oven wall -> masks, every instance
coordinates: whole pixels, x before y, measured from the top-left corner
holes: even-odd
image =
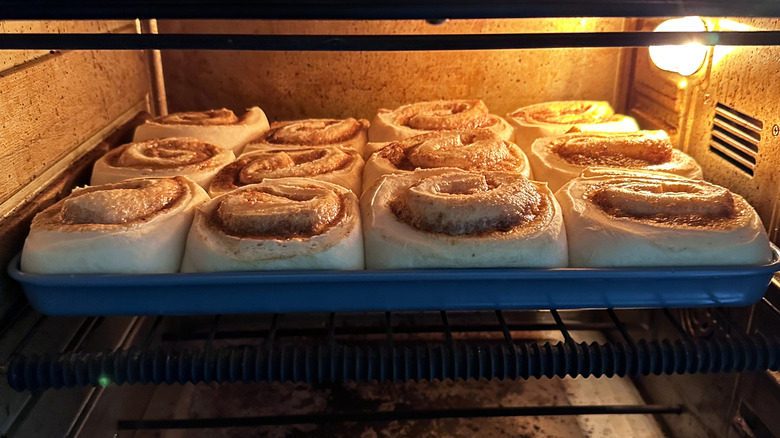
[[[394,108],[405,103],[446,98],[482,98],[494,114],[503,115],[525,105],[549,100],[594,99],[620,103],[622,49],[594,49],[413,52],[249,52],[227,51],[164,51],[163,61],[170,111],[179,111],[225,107],[238,110],[258,104],[273,121],[312,117],[361,117],[371,120],[378,108]],[[312,22],[290,21],[159,21],[160,33],[325,34],[444,34],[621,31],[625,23],[624,19],[575,19],[453,20],[436,26],[423,21],[326,21]]]
[[[14,254],[20,250],[34,213],[71,191],[73,186],[87,182],[91,162],[108,149],[107,138],[119,141],[125,124],[147,110],[150,91],[149,55],[139,51],[7,51],[0,51],[0,243],[0,264],[3,268],[0,277],[0,362],[7,363],[8,357],[15,353],[27,354],[59,351],[78,342],[78,333],[90,321],[85,318],[46,318],[30,310],[17,284],[8,278],[4,269]],[[12,391],[2,378],[0,389],[0,436],[64,436],[72,425],[85,400],[95,390],[83,388],[68,392],[20,393]],[[137,21],[113,21],[31,22],[0,22],[1,33],[47,33],[70,32],[101,33],[133,33],[139,30]],[[103,332],[94,347],[98,349],[114,348],[133,318],[116,318],[102,326]],[[32,412],[45,413],[45,420],[41,421]],[[32,405],[45,407],[36,411],[31,410]]]

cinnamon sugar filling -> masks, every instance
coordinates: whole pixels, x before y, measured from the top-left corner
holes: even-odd
[[[547,201],[528,180],[504,174],[449,174],[425,179],[409,188],[400,196],[390,203],[390,209],[399,220],[422,231],[455,236],[468,235],[480,235],[497,231],[504,232],[539,221],[544,212],[549,209]]]
[[[379,151],[379,156],[387,159],[398,169],[411,171],[418,168],[454,167],[469,170],[514,171],[522,162],[512,150],[509,144],[492,131],[483,129],[468,131],[453,131],[425,134],[408,139],[390,143]]]
[[[291,144],[311,146],[333,144],[347,141],[353,139],[369,126],[366,120],[358,120],[351,118],[342,120],[330,119],[314,119],[274,124],[271,128],[260,140],[273,144]]]
[[[186,112],[174,113],[156,118],[151,121],[162,124],[179,125],[194,125],[213,126],[238,124],[244,122],[246,114],[240,119],[230,110],[224,108],[220,109],[195,112]]]
[[[238,187],[261,182],[267,178],[298,177],[306,177],[320,175],[344,169],[352,163],[355,157],[337,148],[317,148],[304,150],[284,151],[254,152],[223,168],[216,176],[213,184],[218,187],[230,185]]]
[[[663,132],[649,134],[645,133],[632,133],[609,135],[590,134],[586,133],[569,135],[553,140],[550,146],[551,150],[562,159],[571,164],[582,166],[603,166],[636,168],[662,164],[670,162],[673,158],[673,150],[669,138]]]
[[[563,102],[561,103],[549,104],[537,106],[513,113],[512,116],[525,119],[526,121],[540,123],[569,125],[570,124],[591,124],[607,122],[614,116],[614,111],[608,106],[594,102]]]
[[[146,169],[168,169],[201,164],[205,166],[208,160],[222,152],[217,146],[192,138],[166,138],[128,144],[109,153],[108,162],[115,167]]]
[[[623,180],[616,183],[603,183],[596,186],[588,196],[593,203],[611,216],[623,218],[633,218],[658,223],[699,227],[713,226],[720,222],[731,220],[738,216],[739,210],[730,191],[724,188],[700,183],[677,181],[639,181]]]
[[[453,101],[422,102],[410,105],[397,111],[396,124],[420,130],[445,130],[466,129],[485,128],[496,124],[497,120],[491,117],[485,104],[479,100],[457,100]]]
[[[238,237],[252,237],[286,239],[314,236],[325,232],[342,218],[344,214],[343,201],[339,195],[329,190],[313,186],[300,187],[261,188],[225,195],[212,215],[211,222],[229,234]]]
[[[86,189],[79,193],[64,200],[61,212],[61,219],[64,224],[121,224],[144,220],[165,209],[172,204],[183,194],[184,190],[180,181],[173,179],[158,179],[156,180],[137,180],[103,186],[98,186],[98,190]]]

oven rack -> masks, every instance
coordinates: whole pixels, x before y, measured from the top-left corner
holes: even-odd
[[[285,314],[217,317],[168,317],[146,318],[148,329],[133,346],[112,351],[80,351],[78,347],[58,354],[17,354],[9,360],[6,369],[9,386],[18,391],[68,387],[100,386],[142,383],[259,382],[304,382],[316,384],[348,382],[426,381],[468,379],[518,379],[573,376],[624,376],[780,370],[780,338],[774,335],[751,332],[733,320],[731,313],[740,308],[714,308],[693,310],[594,310],[577,313],[565,311],[400,312]],[[631,330],[647,333],[633,321],[655,314],[667,331],[659,329],[659,320],[649,324],[659,337],[634,339]],[[689,311],[705,315],[707,331],[697,331],[691,321]],[[766,297],[757,306],[777,321],[780,312]],[[606,333],[607,338],[593,340],[591,333]],[[95,327],[105,318],[88,318]]]

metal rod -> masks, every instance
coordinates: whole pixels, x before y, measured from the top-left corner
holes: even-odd
[[[505,319],[501,310],[496,310],[495,313],[497,318],[499,322],[499,325],[503,334],[508,347],[512,350],[514,347],[514,343],[512,338],[511,333],[506,323]]]
[[[549,309],[555,321],[559,331],[563,334],[564,340],[568,343],[574,343],[573,339],[570,335],[563,321],[556,309]]]
[[[693,336],[689,332],[685,330],[677,319],[670,313],[669,309],[663,308],[663,312],[666,317],[678,332],[686,339],[689,339]]]
[[[613,322],[622,336],[630,346],[636,345],[634,341],[628,332],[625,325],[618,317],[614,309],[609,308],[611,309],[607,309],[607,312],[610,318]]]
[[[593,405],[589,406],[533,406],[488,408],[378,412],[310,414],[298,415],[191,419],[169,420],[126,420],[118,422],[118,430],[185,429],[231,427],[253,427],[275,425],[310,424],[328,424],[348,422],[377,422],[455,418],[469,418],[535,416],[604,415],[647,414],[679,414],[683,412],[683,407],[679,405]]]
[[[215,339],[250,339],[263,338],[269,335],[269,329],[260,330],[222,330],[215,334]],[[382,326],[349,327],[335,327],[335,335],[370,335],[385,334],[387,330],[387,316]],[[451,332],[464,333],[475,333],[497,331],[503,331],[503,326],[494,324],[476,324],[466,325],[450,324]],[[514,324],[506,323],[508,331],[540,331],[557,330],[557,325],[553,323],[518,323]],[[407,326],[399,325],[392,328],[393,332],[399,334],[417,334],[436,333],[442,331],[440,326]],[[314,336],[322,332],[322,328],[298,328],[291,327],[277,329],[277,336]],[[165,334],[163,338],[164,342],[173,342],[188,341],[204,339],[209,334],[205,332],[188,332],[186,333]],[[613,323],[598,322],[584,323],[571,322],[567,324],[568,331],[601,330],[613,328]]]
[[[601,47],[643,47],[661,45],[699,43],[704,45],[755,46],[780,45],[780,31],[734,32],[605,32],[583,33],[536,33],[514,34],[454,35],[257,35],[235,34],[19,34],[10,33],[0,35],[0,49],[53,50],[127,50],[166,49],[289,51],[430,51],[523,49]]]
[[[268,331],[268,335],[266,338],[265,345],[268,349],[272,348],[277,336],[278,330],[278,326],[279,314],[272,314],[271,326]]]
[[[455,0],[444,2],[436,0],[377,0],[369,2],[362,0],[287,1],[273,0],[254,2],[243,0],[209,1],[141,1],[117,0],[109,2],[85,1],[73,2],[8,0],[0,11],[0,19],[133,19],[137,18],[180,19],[415,19],[433,20],[438,19],[577,17],[658,17],[697,15],[705,16],[768,17],[780,16],[780,7],[775,0],[745,0],[732,2],[693,0],[680,1],[598,0],[579,2],[568,0],[547,0],[543,2],[528,0],[484,0],[477,2]]]
[[[204,348],[203,346],[204,351],[209,349],[213,342],[221,316],[222,315],[216,315],[212,324],[212,327],[207,338],[204,343]]]

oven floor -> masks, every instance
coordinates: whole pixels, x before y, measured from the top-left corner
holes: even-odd
[[[594,404],[642,404],[641,400],[632,385],[622,379],[544,378],[524,381],[477,381],[368,384],[349,384],[315,387],[305,384],[265,384],[177,385],[156,387],[142,420],[159,420],[189,418],[213,418],[316,414],[339,412],[392,411],[430,409],[462,409],[486,407],[555,406]],[[349,422],[337,424],[306,424],[278,426],[119,431],[118,438],[252,437],[291,438],[316,436],[373,438],[380,437],[551,437],[663,437],[660,428],[651,415],[584,415],[580,416],[544,416],[489,418],[464,418],[370,422]],[[88,427],[82,433],[90,433]]]

